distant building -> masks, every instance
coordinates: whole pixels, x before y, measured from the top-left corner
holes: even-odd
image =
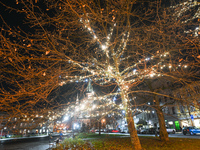
[[[175,128],[178,132],[184,126],[193,126],[200,127],[200,96],[199,98],[200,92],[200,85],[198,82],[191,84],[189,86],[185,86],[174,91],[170,90],[167,91],[166,95],[168,94],[168,98],[167,96],[158,96],[159,98],[160,106],[163,106],[162,110],[163,110],[166,126],[170,128]],[[148,125],[148,127],[157,127],[159,126],[157,114],[155,109],[151,107],[148,108],[144,110],[141,109],[141,113],[136,116],[136,118],[142,119],[146,121]],[[149,102],[148,105],[153,106],[153,102]],[[174,98],[178,98],[175,101]]]

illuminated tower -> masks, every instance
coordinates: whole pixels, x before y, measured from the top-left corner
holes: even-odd
[[[92,100],[93,100],[94,93],[93,88],[91,82],[91,80],[89,79],[86,92],[87,98],[89,101]]]
[[[79,100],[78,95],[77,93],[76,105],[79,105]]]

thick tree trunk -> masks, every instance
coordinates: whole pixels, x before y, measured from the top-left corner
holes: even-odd
[[[162,141],[166,142],[170,140],[169,139],[165,124],[165,122],[164,115],[160,106],[159,101],[157,96],[155,96],[156,106],[156,110],[159,122],[160,129],[159,132],[159,136],[161,140]]]
[[[130,135],[131,141],[132,144],[134,149],[137,150],[142,150],[142,149],[139,138],[138,139],[137,131],[135,127],[133,118],[132,113],[132,111],[127,110],[126,114],[127,124],[128,122],[128,127]]]
[[[126,119],[128,124],[128,128],[130,135],[132,145],[134,150],[142,150],[142,147],[140,141],[138,137],[136,128],[135,128],[132,112],[130,106],[131,106],[130,103],[128,94],[124,91],[122,90],[121,93],[121,97],[123,101],[124,108],[126,112]],[[120,88],[122,89],[124,88]]]
[[[158,110],[157,109],[157,114],[159,122],[160,129],[159,134],[159,138],[160,136],[161,141],[165,141],[165,142],[169,141],[168,134],[165,126],[165,122],[163,113],[161,109],[162,108],[157,108]]]
[[[101,121],[99,121],[99,135],[101,135]]]
[[[189,107],[187,106],[189,108],[188,111],[189,109],[189,113],[191,124],[191,126],[194,126],[194,123],[192,119],[191,118],[191,112]]]

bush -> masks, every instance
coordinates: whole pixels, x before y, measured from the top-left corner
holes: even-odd
[[[54,150],[69,150],[67,149],[76,150],[87,149],[89,150],[90,148],[90,144],[87,142],[79,138],[73,138],[75,139],[70,138],[66,138],[63,142],[59,144],[60,145],[53,149]]]

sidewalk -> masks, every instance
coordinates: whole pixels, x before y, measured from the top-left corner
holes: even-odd
[[[48,137],[50,135],[41,135],[37,136],[28,136],[30,137],[26,136],[22,137],[10,138],[5,138],[1,139],[0,137],[0,141],[12,140],[17,139],[26,139],[35,138]]]
[[[38,138],[45,137],[49,137],[49,135],[37,135],[35,136],[26,136],[22,137],[10,138],[5,138],[1,139],[0,137],[0,141],[12,140],[19,139],[25,139]],[[55,134],[55,133],[50,136],[54,137],[58,137],[59,135],[59,133]],[[66,136],[68,135],[63,135]]]

